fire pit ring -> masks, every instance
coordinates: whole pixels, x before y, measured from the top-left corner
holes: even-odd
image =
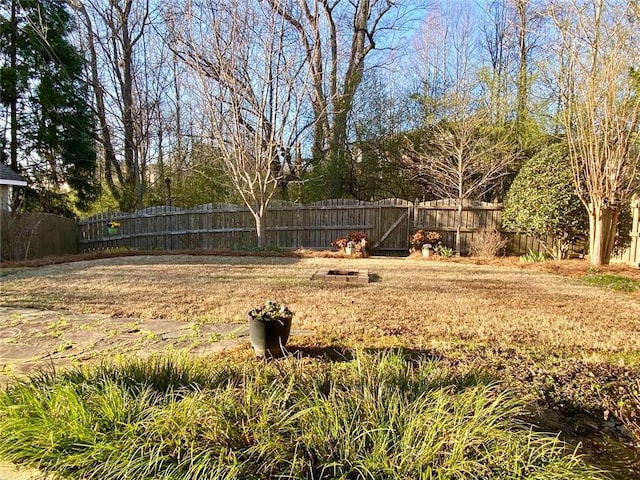
[[[321,269],[314,273],[311,280],[316,280],[333,281],[347,283],[365,284],[369,283],[369,277],[368,270],[359,270],[339,269]]]

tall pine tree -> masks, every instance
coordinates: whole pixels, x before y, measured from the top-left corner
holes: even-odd
[[[3,107],[0,113],[0,120],[4,133],[0,139],[2,160],[29,180],[25,206],[30,210],[41,211],[70,215],[74,207],[83,208],[97,195],[97,185],[95,181],[96,155],[93,138],[94,118],[88,101],[89,93],[82,77],[84,60],[68,39],[72,26],[71,17],[63,0],[0,0],[0,103]]]

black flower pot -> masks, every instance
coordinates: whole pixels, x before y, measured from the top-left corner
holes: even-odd
[[[281,358],[285,354],[283,350],[289,336],[292,320],[291,318],[279,321],[272,321],[264,322],[249,317],[249,332],[251,344],[257,356],[268,358]]]

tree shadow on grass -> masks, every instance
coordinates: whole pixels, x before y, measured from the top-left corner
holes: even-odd
[[[289,348],[289,353],[295,357],[302,359],[306,358],[326,360],[332,362],[347,362],[351,361],[356,357],[358,352],[373,355],[388,353],[398,353],[407,361],[411,362],[420,360],[433,361],[446,361],[445,357],[440,353],[432,349],[415,349],[398,347],[382,348],[366,348],[356,349],[335,345],[327,346],[297,346]]]
[[[381,278],[379,274],[375,273],[369,273],[368,275],[369,279],[369,283],[374,283],[379,282]]]

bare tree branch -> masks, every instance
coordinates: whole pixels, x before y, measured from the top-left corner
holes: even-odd
[[[636,25],[640,19],[632,2],[615,2],[607,0],[582,1],[574,0],[562,8],[558,6],[550,10],[559,34],[559,47],[556,52],[560,60],[556,78],[563,94],[560,116],[568,144],[576,188],[590,218],[590,260],[594,265],[608,264],[613,248],[619,214],[624,203],[629,201],[640,184],[638,139],[640,120],[640,76],[638,72],[640,35]]]
[[[216,3],[215,8],[188,0],[179,15],[173,14],[168,20],[172,34],[172,47],[176,53],[195,73],[200,83],[199,92],[206,118],[202,126],[208,133],[207,139],[220,154],[224,168],[232,184],[252,213],[256,223],[258,247],[264,247],[266,228],[266,211],[280,181],[284,178],[286,162],[305,127],[302,121],[302,109],[308,86],[309,70],[305,65],[298,44],[287,29],[289,21],[265,4],[247,5],[241,0],[227,0]]]
[[[478,198],[492,190],[497,184],[497,180],[508,173],[508,167],[516,158],[515,148],[507,135],[491,126],[488,116],[480,112],[470,114],[461,114],[446,121],[439,122],[424,132],[424,140],[417,146],[407,139],[405,143],[403,163],[404,168],[414,176],[428,182],[433,192],[441,198],[454,198],[457,204],[456,241],[455,252],[460,255],[461,214],[468,200]]]

